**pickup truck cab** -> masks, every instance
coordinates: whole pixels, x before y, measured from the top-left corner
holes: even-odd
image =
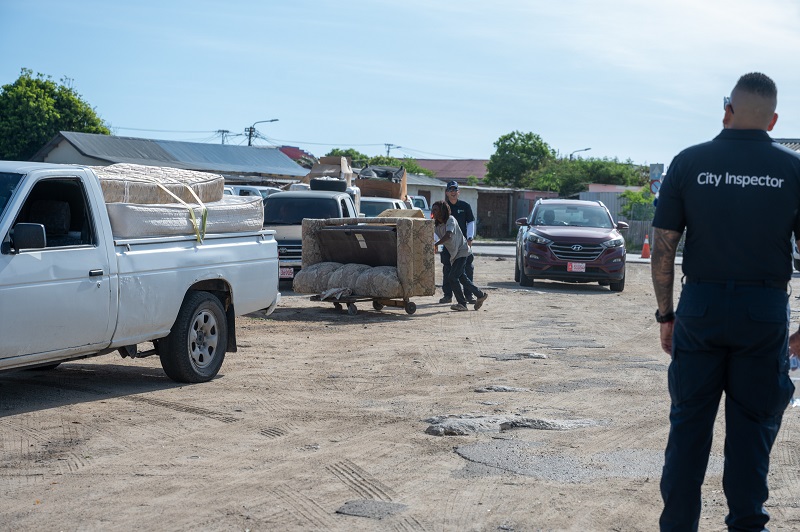
[[[280,280],[291,280],[302,267],[302,219],[307,218],[318,219],[341,218],[358,218],[358,213],[352,198],[347,192],[342,192],[315,190],[299,190],[272,194],[265,199],[264,229],[274,230],[278,242],[279,276]]]
[[[414,207],[419,209],[423,211],[425,218],[431,218],[430,206],[428,204],[427,198],[424,196],[419,196],[415,195],[413,196],[409,196]]]
[[[99,179],[89,167],[38,163],[0,161],[0,352],[0,370],[33,367],[56,367],[60,362],[118,351],[124,357],[159,356],[167,376],[179,382],[202,382],[212,379],[220,368],[226,353],[236,351],[235,316],[265,309],[271,313],[281,297],[277,290],[277,244],[271,232],[254,231],[207,234],[200,240],[194,234],[121,239],[114,236]],[[138,345],[152,341],[152,349],[139,350]]]

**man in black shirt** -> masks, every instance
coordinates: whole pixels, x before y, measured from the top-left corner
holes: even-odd
[[[768,497],[767,478],[770,452],[794,388],[788,375],[789,317],[787,286],[791,276],[790,234],[800,235],[800,155],[773,142],[767,133],[776,123],[777,90],[772,80],[760,72],[742,75],[724,105],[723,131],[713,140],[684,150],[673,159],[661,188],[653,225],[655,229],[651,265],[662,349],[671,355],[668,377],[671,402],[670,429],[661,484],[664,507],[660,521],[661,530],[698,530],[701,507],[701,489],[709,457],[715,419],[723,390],[725,394],[725,458],[723,485],[729,510],[725,521],[730,530],[763,530],[769,518],[763,506]],[[674,261],[679,240],[686,230],[683,264],[684,281],[677,310],[673,312]],[[790,344],[797,345],[800,335],[794,332]]]
[[[471,251],[472,242],[475,235],[475,218],[470,204],[459,199],[459,184],[455,181],[448,181],[445,194],[451,211],[451,215],[455,218],[462,232],[466,239]],[[441,254],[440,259],[443,266],[443,278],[447,280],[450,269],[450,255],[444,247]],[[470,251],[464,271],[469,280],[473,282],[474,268],[473,264],[474,258]],[[451,303],[452,299],[452,290],[447,282],[443,282],[443,296],[439,302],[442,303]],[[468,299],[466,303],[474,303],[474,299]]]

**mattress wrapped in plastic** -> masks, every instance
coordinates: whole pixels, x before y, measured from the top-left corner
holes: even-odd
[[[336,262],[320,262],[304,268],[298,272],[293,282],[293,290],[298,293],[305,293],[320,294],[338,289],[344,289],[356,296],[386,298],[396,298],[403,297],[403,291],[396,266],[380,266],[372,267],[367,265],[352,263],[344,264]]]
[[[159,204],[113,203],[106,203],[114,237],[119,238],[135,238],[153,236],[195,235],[202,231],[201,225],[203,209],[199,204],[187,202],[188,206],[178,203]],[[238,232],[256,231],[262,229],[264,212],[262,196],[229,196],[224,197],[219,201],[204,203],[207,213],[205,233]],[[194,213],[194,221],[189,212],[190,207]]]
[[[216,174],[175,168],[120,163],[107,166],[91,167],[99,179],[106,203],[170,204],[179,203],[171,193],[187,203],[198,203],[192,192],[194,192],[202,203],[222,200],[224,188],[224,177]]]

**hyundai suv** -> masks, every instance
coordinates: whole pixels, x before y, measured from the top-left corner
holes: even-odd
[[[625,241],[619,231],[630,227],[626,222],[614,222],[608,210],[602,202],[594,201],[559,199],[540,199],[536,203],[529,216],[515,221],[519,228],[516,245],[515,280],[522,286],[533,286],[535,279],[545,279],[579,283],[596,282],[604,286],[610,286],[611,291],[623,291],[625,282],[625,262],[626,256]]]

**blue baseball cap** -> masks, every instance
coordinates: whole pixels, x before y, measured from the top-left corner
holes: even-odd
[[[458,190],[459,188],[459,186],[457,182],[453,180],[448,182],[446,188],[448,190],[453,189]]]

